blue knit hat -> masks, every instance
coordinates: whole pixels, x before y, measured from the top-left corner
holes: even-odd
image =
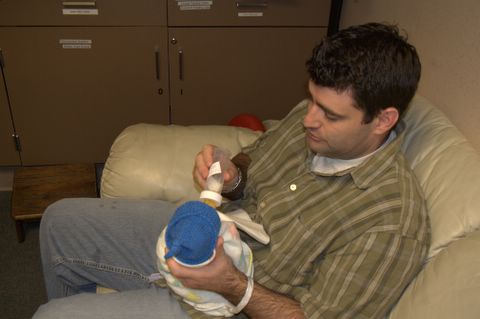
[[[168,252],[165,256],[166,259],[173,257],[182,264],[189,266],[197,266],[208,262],[213,258],[217,240],[220,231],[221,223],[218,215],[215,209],[199,201],[190,201],[183,204],[177,208],[167,227],[165,237]]]

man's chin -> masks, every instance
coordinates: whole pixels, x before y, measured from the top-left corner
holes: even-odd
[[[326,143],[321,143],[309,141],[307,139],[307,145],[312,152],[320,156],[327,156],[326,154],[330,153],[329,152],[328,148],[326,147]]]

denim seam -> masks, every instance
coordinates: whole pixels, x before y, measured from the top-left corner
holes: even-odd
[[[63,257],[57,257],[55,260],[54,267],[61,264],[68,263],[74,264],[81,265],[101,271],[111,272],[135,278],[140,279],[146,282],[149,282],[149,277],[142,274],[137,271],[131,269],[100,263],[95,262],[90,260],[86,260],[77,258]]]

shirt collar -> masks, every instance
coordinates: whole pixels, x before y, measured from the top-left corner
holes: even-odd
[[[396,138],[396,132],[392,130],[389,135],[386,141],[378,148],[373,152],[362,157],[353,159],[345,160],[326,157],[318,155],[315,155],[312,160],[311,166],[311,170],[315,173],[321,175],[332,175],[339,174],[350,169],[358,166],[374,155],[382,150]]]
[[[404,122],[400,121],[395,128],[390,134],[387,140],[375,151],[363,157],[351,160],[344,160],[332,159],[319,156],[314,156],[310,157],[311,162],[310,166],[312,173],[322,176],[342,176],[350,174],[358,188],[368,188],[370,184],[377,176],[381,175],[394,159],[396,155],[400,150],[404,138],[405,126]]]

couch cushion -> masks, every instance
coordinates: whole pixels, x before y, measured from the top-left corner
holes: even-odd
[[[442,251],[429,262],[408,288],[390,315],[389,319],[423,319],[427,318],[444,319],[456,318],[469,319],[478,318],[480,313],[480,305],[478,301],[480,289],[480,253],[480,230],[464,238],[453,243]]]
[[[116,198],[161,199],[178,204],[188,200],[198,199],[199,191],[193,181],[192,174],[195,156],[201,149],[204,144],[213,144],[228,149],[234,154],[238,153],[242,147],[249,145],[255,141],[261,133],[244,128],[224,126],[189,126],[138,124],[127,128],[117,137],[112,146],[102,175],[101,192],[102,197]]]
[[[463,136],[442,113],[423,97],[417,95],[412,102],[410,108],[406,114],[407,130],[404,146],[405,155],[420,183],[425,195],[432,229],[432,241],[429,256],[433,256],[453,241],[464,236],[468,233],[480,228],[480,157]]]

